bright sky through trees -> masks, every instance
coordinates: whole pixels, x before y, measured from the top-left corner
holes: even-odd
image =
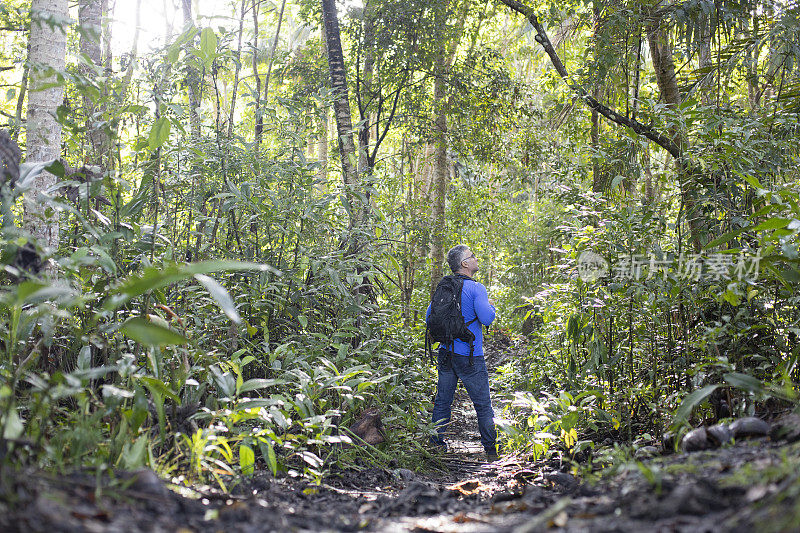
[[[141,0],[139,49],[145,51],[163,45],[165,36],[170,28],[173,36],[181,30],[183,18],[179,0]],[[135,32],[137,0],[118,0],[114,6],[113,45],[115,54],[128,52],[132,45]],[[230,25],[238,8],[233,2],[209,0],[200,0],[193,2],[194,15],[199,24]]]

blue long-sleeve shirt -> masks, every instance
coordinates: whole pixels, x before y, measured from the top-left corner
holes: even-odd
[[[482,325],[488,326],[494,321],[496,313],[495,308],[489,303],[487,290],[483,284],[470,280],[464,280],[462,288],[461,309],[466,324],[478,317],[475,322],[469,324],[468,328],[475,336],[473,356],[484,356]],[[455,339],[453,350],[454,354],[468,356],[470,352],[469,343]],[[429,304],[426,314],[426,320],[430,315],[431,307]]]

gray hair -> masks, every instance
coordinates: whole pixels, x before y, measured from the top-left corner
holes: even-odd
[[[462,244],[458,244],[449,250],[447,257],[447,262],[453,273],[456,273],[461,267],[461,263],[466,250],[468,250],[467,246]]]

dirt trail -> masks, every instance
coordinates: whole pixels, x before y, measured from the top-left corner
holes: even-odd
[[[426,532],[645,531],[795,531],[800,529],[800,444],[773,443],[764,438],[710,451],[633,460],[595,484],[583,483],[569,473],[569,466],[555,461],[532,464],[508,457],[487,465],[479,439],[474,411],[463,388],[459,387],[454,404],[449,451],[440,472],[422,475],[404,469],[343,472],[316,486],[289,478],[275,479],[261,472],[228,495],[204,488],[181,496],[147,470],[134,475],[128,488],[102,491],[98,499],[93,475],[47,476],[35,471],[19,473],[0,488],[0,531],[82,532],[155,531],[173,532],[352,531]],[[12,499],[15,505],[1,504]]]

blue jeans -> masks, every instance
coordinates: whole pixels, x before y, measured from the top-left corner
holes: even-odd
[[[473,365],[469,364],[469,357],[456,355],[444,356],[440,350],[437,357],[438,367],[438,381],[432,416],[432,420],[437,426],[437,435],[430,438],[434,445],[445,445],[444,437],[445,425],[449,423],[451,418],[451,405],[459,378],[464,385],[476,411],[482,446],[487,452],[496,453],[496,432],[494,422],[494,413],[491,403],[487,369],[483,357],[473,357]]]

